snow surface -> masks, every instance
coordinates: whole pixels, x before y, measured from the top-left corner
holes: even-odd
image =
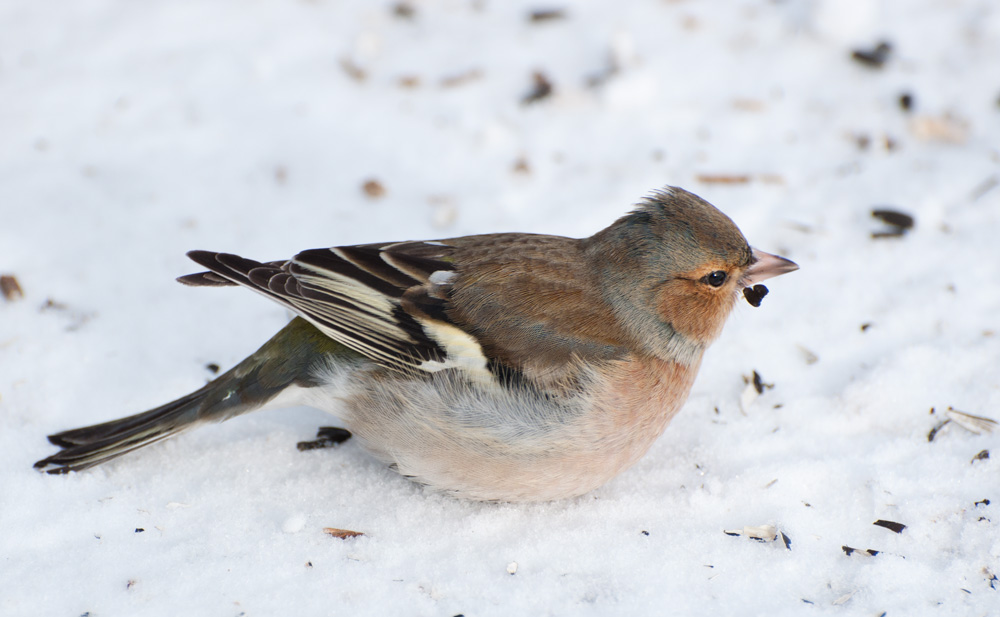
[[[16,275],[25,297],[0,304],[0,615],[25,615],[974,615],[1000,612],[1000,455],[997,433],[977,435],[952,422],[927,441],[949,407],[1000,420],[1000,6],[993,0],[863,0],[552,2],[415,0],[409,17],[390,2],[77,0],[0,3],[0,273]],[[761,309],[743,303],[708,356],[686,407],[641,463],[597,491],[575,500],[529,505],[468,503],[432,494],[383,468],[354,445],[303,453],[294,447],[331,418],[311,409],[262,412],[186,434],[88,472],[56,477],[35,473],[30,464],[54,451],[45,435],[138,412],[184,394],[212,377],[205,364],[233,365],[286,322],[285,310],[245,290],[185,289],[171,279],[196,270],[184,251],[209,248],[274,260],[317,246],[505,231],[588,235],[610,223],[648,190],[667,184],[687,187],[727,211],[756,246],[796,259],[803,269],[773,282]],[[909,212],[917,225],[903,237],[874,239],[873,206]],[[854,61],[850,51],[890,41],[891,56],[880,70]],[[723,531],[772,524],[792,541],[760,542]],[[742,411],[743,377],[755,370],[773,387]],[[525,105],[537,70],[553,84],[552,96]],[[531,10],[564,8],[563,18],[531,22]],[[362,531],[362,537],[333,539],[324,527]],[[872,524],[880,518],[907,525],[900,534]],[[378,199],[361,189],[372,178],[386,190]],[[904,91],[914,98],[909,113],[898,102]]]

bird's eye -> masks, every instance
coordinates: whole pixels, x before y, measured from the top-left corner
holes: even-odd
[[[719,271],[714,271],[705,276],[702,280],[713,287],[720,287],[726,282],[727,274],[725,271],[717,270]]]

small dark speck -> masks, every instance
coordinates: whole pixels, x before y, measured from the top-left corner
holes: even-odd
[[[41,311],[54,310],[59,311],[63,311],[69,308],[65,303],[53,300],[52,298],[47,298],[43,304],[40,308]]]
[[[306,565],[307,568],[311,568],[313,567],[313,563],[311,561],[307,561],[305,565]]]
[[[566,18],[566,12],[562,9],[538,9],[530,12],[529,17],[529,21],[536,23],[541,22],[552,21]]]
[[[952,421],[950,419],[946,419],[935,426],[929,431],[927,438],[929,442],[933,442],[938,432],[946,425]]]
[[[914,217],[908,214],[896,210],[885,208],[877,208],[872,210],[871,216],[889,225],[906,230],[913,228],[915,223]]]
[[[340,65],[342,69],[347,75],[350,78],[358,82],[364,82],[367,78],[367,72],[359,66],[349,57],[343,57],[340,61]]]
[[[982,505],[986,506],[990,505],[991,501],[987,498],[985,498],[982,500],[974,502],[974,505],[977,506]]]
[[[863,550],[843,545],[842,549],[845,554],[849,556],[856,552],[862,552],[866,553],[871,556],[875,556],[879,554],[879,551],[872,549]]]
[[[877,617],[886,617],[887,613],[888,612],[884,611]]]
[[[143,528],[135,528],[134,531],[134,533],[142,533],[146,530]]]
[[[804,599],[801,599],[802,602],[808,604],[812,605],[816,604],[812,601],[802,598]]]
[[[874,522],[873,525],[882,527],[890,530],[898,534],[902,532],[907,526],[903,524],[896,522],[879,519]]]
[[[876,208],[871,211],[871,216],[889,226],[886,230],[872,232],[871,237],[876,239],[885,238],[895,238],[903,236],[906,232],[913,228],[915,224],[915,220],[913,216],[894,209],[886,208]]]
[[[211,372],[213,374],[218,374],[218,371],[219,373],[221,367],[217,364],[213,362],[214,363],[209,363],[205,365],[205,368]]]
[[[387,191],[384,185],[376,179],[372,178],[373,179],[367,179],[362,185],[362,192],[371,199],[378,199],[385,196]]]
[[[892,229],[872,232],[870,236],[874,239],[878,239],[899,238],[903,236],[903,231],[897,228]]]
[[[416,13],[413,5],[407,2],[399,2],[392,7],[392,12],[396,17],[404,19],[413,19]]]
[[[737,537],[741,535],[739,532],[734,532],[724,531],[725,535],[735,537]]]
[[[791,540],[784,532],[781,532],[780,535],[783,542],[786,548],[786,549],[791,550],[792,541]]]
[[[971,595],[973,593],[969,590],[964,588],[960,588],[961,590],[962,591],[966,593]]]
[[[774,389],[774,383],[770,384],[763,382],[763,379],[759,373],[754,369],[752,377],[752,381],[754,388],[758,394],[762,394],[765,389]]]
[[[0,275],[0,293],[6,301],[11,301],[23,298],[24,294],[16,276],[4,274],[6,275]]]
[[[908,92],[905,92],[900,95],[898,99],[899,105],[902,110],[907,112],[912,111],[914,103],[914,98],[912,94]]]
[[[975,455],[969,463],[973,463],[977,461],[989,459],[990,455],[989,450],[984,449]]]
[[[522,104],[527,105],[537,102],[549,97],[553,91],[553,86],[550,80],[541,72],[536,71],[532,77],[532,88],[521,100]]]
[[[886,41],[880,41],[874,48],[868,49],[856,49],[852,51],[851,57],[857,62],[870,68],[877,69],[881,68],[888,60],[892,51],[892,45]]]
[[[868,322],[861,324],[860,329],[861,332],[866,332],[873,324],[869,322]]]
[[[641,534],[645,536],[649,536],[651,534],[647,531],[642,529]]]

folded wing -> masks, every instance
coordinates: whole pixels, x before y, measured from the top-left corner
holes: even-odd
[[[288,261],[263,263],[226,253],[191,251],[189,257],[210,271],[178,278],[181,283],[197,286],[243,285],[276,300],[309,321],[329,337],[387,368],[407,372],[417,371],[432,372],[452,368],[466,371],[473,379],[493,379],[479,341],[451,321],[447,314],[451,282],[456,274],[450,257],[455,248],[441,242],[404,242],[381,245],[364,245],[303,251]]]

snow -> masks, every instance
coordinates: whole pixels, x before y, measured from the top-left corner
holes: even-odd
[[[973,434],[952,421],[927,441],[949,407],[1000,421],[1000,62],[1000,6],[991,0],[829,0],[585,3],[416,0],[411,17],[399,16],[390,2],[78,0],[0,4],[0,273],[17,276],[25,297],[0,304],[0,615],[466,615],[751,614],[984,615],[1000,607],[1000,479],[997,433]],[[192,390],[209,379],[208,362],[229,368],[286,322],[285,310],[243,290],[185,289],[171,279],[196,270],[184,251],[209,248],[273,260],[318,246],[506,231],[587,235],[607,225],[646,192],[666,184],[685,187],[713,202],[736,221],[754,245],[798,261],[801,271],[774,280],[759,310],[743,303],[707,357],[688,403],[643,461],[602,488],[576,500],[528,505],[469,503],[430,493],[385,469],[353,444],[303,453],[294,447],[332,419],[310,408],[262,412],[180,436],[87,472],[56,477],[35,473],[30,464],[54,451],[44,435],[145,410]],[[872,208],[885,206],[914,215],[916,226],[900,237],[873,239]],[[852,49],[872,49],[882,39],[893,44],[889,59],[880,70],[851,60]],[[741,410],[744,378],[755,370],[773,386]],[[552,96],[524,105],[536,70],[553,84]],[[781,533],[773,543],[723,533],[768,525]],[[532,9],[564,8],[563,18],[532,23]],[[323,528],[361,531],[364,536],[336,539]],[[361,190],[373,178],[386,190],[378,199]],[[907,525],[900,534],[872,523],[880,518]],[[913,110],[900,109],[903,92],[913,94]]]

